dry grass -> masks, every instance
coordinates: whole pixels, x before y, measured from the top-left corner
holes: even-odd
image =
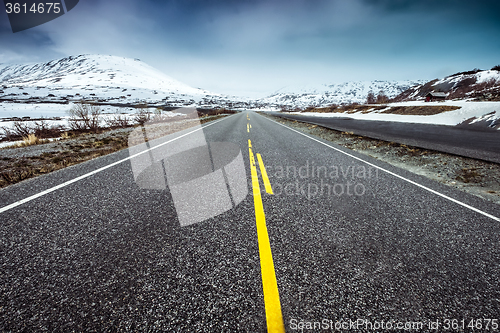
[[[384,109],[388,106],[382,105],[377,106],[375,105],[357,105],[359,106],[350,107],[348,106],[344,107],[347,113],[354,113],[358,112],[365,113],[369,113],[373,111]]]
[[[34,134],[29,134],[28,136],[24,137],[23,138],[23,142],[17,144],[16,146],[19,147],[24,147],[41,144],[49,142],[49,140],[40,139]]]
[[[61,169],[121,150],[129,146],[129,137],[130,132],[119,132],[109,131],[109,135],[99,138],[97,134],[82,133],[80,134],[64,132],[61,137],[66,139],[76,137],[76,140],[66,140],[59,143],[65,149],[42,153],[41,155],[25,158],[21,157],[17,158],[0,157],[0,188],[14,184],[24,180]],[[194,126],[198,124],[216,120],[225,116],[224,114],[217,116],[213,116],[198,120],[177,122],[170,123],[157,132],[153,131],[151,139],[170,134]],[[29,144],[44,143],[33,135],[26,138]],[[133,140],[133,134],[130,136]]]
[[[455,179],[464,183],[481,183],[482,179],[483,179],[483,175],[478,172],[476,168],[461,168],[463,169],[457,171]]]
[[[380,112],[387,114],[414,115],[432,115],[454,110],[461,109],[457,106],[441,105],[435,106],[434,104],[429,106],[405,106],[391,107],[390,109]],[[359,112],[364,114],[385,109],[389,106],[387,105],[367,105],[352,104],[348,105],[338,106],[334,105],[329,107],[319,108],[309,107],[302,112],[334,113],[344,113],[351,114]]]
[[[112,153],[127,147],[127,137],[124,135],[115,137],[96,140],[91,137],[86,138],[77,144],[69,145],[65,151],[58,151],[46,153],[28,159],[24,158],[12,158],[0,164],[0,188],[34,177],[54,171],[89,160],[94,158]]]
[[[308,112],[327,113],[339,113],[343,112],[338,106],[334,105],[333,106],[321,108],[309,107],[302,111],[303,112]]]
[[[432,115],[439,114],[444,112],[456,110],[462,108],[457,106],[440,105],[438,106],[404,106],[392,107],[388,110],[381,112],[382,113],[388,114],[411,115]]]
[[[404,144],[393,143],[394,147],[399,147],[402,149],[398,149],[396,153],[399,156],[409,156],[414,157],[421,156],[429,154],[429,150],[424,149],[411,146],[408,146]]]

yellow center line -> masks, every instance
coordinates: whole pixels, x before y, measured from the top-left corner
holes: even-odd
[[[249,132],[249,124],[247,122],[247,132]]]
[[[248,139],[251,172],[253,191],[255,212],[257,229],[259,248],[264,299],[266,314],[267,330],[271,333],[277,332],[281,333],[285,332],[281,309],[279,294],[270,244],[265,218],[256,165],[254,155],[252,151],[251,141]]]
[[[272,188],[266,171],[261,155],[258,153],[257,152],[257,157],[260,168],[261,173],[262,177],[265,187],[267,193],[269,194],[273,194]]]

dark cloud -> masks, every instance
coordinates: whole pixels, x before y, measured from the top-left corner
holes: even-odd
[[[162,70],[168,74],[191,85],[223,92],[248,91],[253,89],[272,90],[293,82],[335,82],[347,80],[386,79],[426,79],[476,67],[487,68],[497,64],[500,45],[496,41],[500,32],[500,1],[399,0],[156,0],[82,0],[76,8],[59,19],[19,34],[9,33],[5,21],[0,26],[0,62],[48,59],[69,54],[100,53],[139,58]]]
[[[432,0],[421,0],[417,1],[409,0],[363,0],[365,4],[378,9],[383,15],[400,14],[408,13],[424,17],[427,15],[440,15],[443,19],[451,21],[449,23],[456,25],[469,25],[474,23],[487,21],[500,28],[500,20],[498,19],[500,12],[500,1],[494,0],[481,0],[477,1],[463,0],[442,0],[438,1]]]

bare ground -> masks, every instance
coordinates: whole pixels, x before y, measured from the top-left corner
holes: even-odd
[[[280,118],[260,113],[281,123],[301,131],[332,142],[366,155],[370,156],[409,171],[429,178],[496,203],[500,205],[500,168],[499,164],[428,150],[396,143],[373,139],[325,128],[320,126]]]

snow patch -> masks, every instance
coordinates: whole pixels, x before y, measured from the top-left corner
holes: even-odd
[[[500,113],[496,110],[500,110],[500,102],[481,102],[459,101],[435,102],[413,101],[388,104],[388,107],[405,106],[424,106],[437,105],[441,106],[445,105],[456,106],[460,107],[460,109],[445,112],[433,115],[421,116],[423,115],[404,115],[380,113],[388,109],[367,113],[358,112],[354,113],[324,113],[304,112],[303,115],[322,117],[332,117],[372,120],[400,122],[412,123],[446,125],[454,126],[474,117],[492,121],[500,118]]]

